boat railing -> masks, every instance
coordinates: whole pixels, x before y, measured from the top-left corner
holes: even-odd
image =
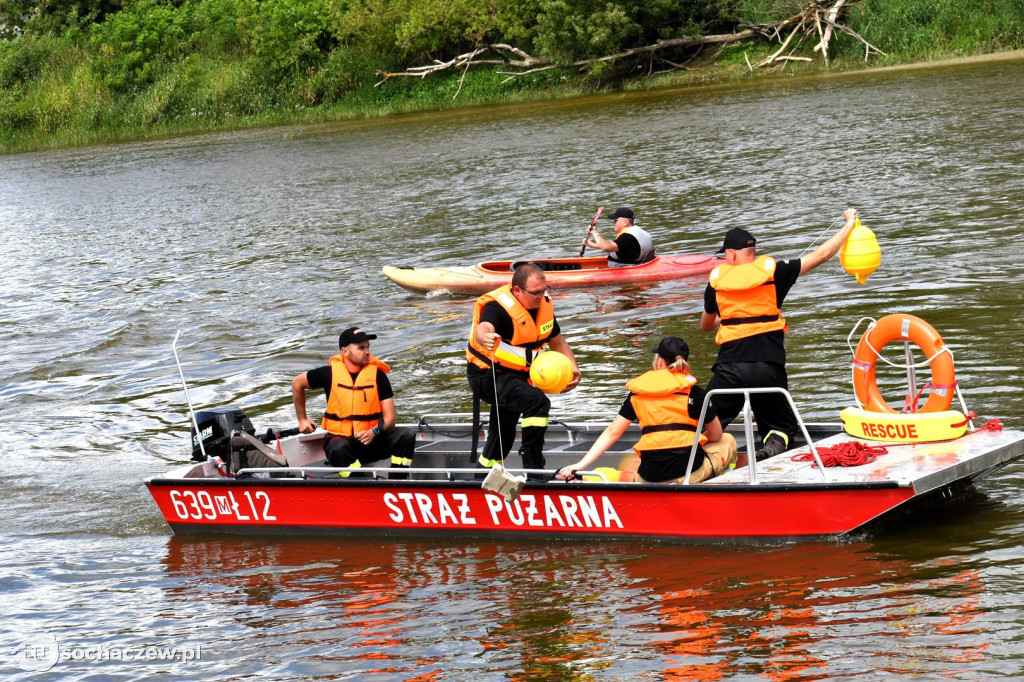
[[[706,414],[711,399],[714,395],[723,394],[736,395],[741,394],[745,397],[742,413],[744,417],[744,434],[746,442],[748,461],[749,480],[752,485],[757,484],[757,464],[755,452],[753,432],[753,418],[749,395],[774,393],[781,394],[788,402],[822,476],[823,481],[828,482],[828,477],[825,468],[803,420],[788,390],[778,387],[764,387],[760,388],[731,388],[713,389],[706,392],[696,430],[697,435],[702,433]],[[700,443],[699,437],[692,446],[684,484],[689,485],[697,450]]]
[[[566,412],[549,417],[549,435],[553,426],[560,426],[564,429],[565,437],[569,445],[573,445],[582,439],[581,434],[602,432],[606,425],[607,415],[590,412]],[[466,429],[467,413],[440,413],[426,413],[421,415],[415,426],[420,432],[430,432],[448,438],[472,438],[472,428]],[[485,418],[479,426],[485,439],[487,434],[487,423]],[[452,429],[461,429],[461,432],[456,432]]]
[[[257,474],[298,474],[300,478],[327,478],[343,473],[371,473],[375,478],[387,478],[393,474],[425,474],[444,475],[448,481],[456,480],[454,475],[484,476],[488,471],[479,467],[410,467],[406,468],[380,467],[363,467],[296,466],[292,467],[254,467],[240,469],[233,477],[243,478]],[[545,469],[507,468],[508,473],[533,474],[552,477],[554,471]],[[581,476],[591,476],[599,478],[604,482],[611,482],[604,472],[596,470],[583,470],[576,472]]]

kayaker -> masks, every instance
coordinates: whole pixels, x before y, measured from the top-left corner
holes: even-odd
[[[567,356],[573,364],[573,376],[565,391],[571,390],[579,384],[581,375],[573,354],[562,334],[549,297],[544,271],[536,264],[528,263],[516,268],[510,283],[478,297],[474,309],[472,326],[466,353],[468,383],[476,396],[490,404],[489,428],[483,452],[478,459],[479,466],[490,468],[507,457],[516,435],[518,419],[522,416],[522,436],[520,452],[523,468],[544,469],[543,447],[551,401],[542,391],[529,383],[529,364],[545,345]]]
[[[292,380],[292,395],[300,431],[311,434],[317,427],[306,415],[306,392],[310,389],[324,389],[327,403],[321,427],[328,432],[324,439],[324,449],[330,466],[358,468],[389,457],[391,469],[407,469],[412,465],[416,433],[410,429],[397,426],[393,390],[387,374],[390,370],[387,364],[370,354],[370,341],[378,338],[358,327],[350,327],[341,332],[339,339],[340,353],[330,358],[327,365],[300,374]],[[393,472],[388,478],[408,478],[408,472]],[[351,472],[341,472],[341,477],[348,477]]]
[[[706,393],[690,373],[688,361],[689,345],[681,338],[670,336],[662,339],[655,349],[651,370],[625,384],[630,392],[622,404],[617,415],[580,461],[559,469],[558,478],[570,478],[574,472],[587,469],[617,441],[634,421],[639,421],[642,434],[634,449],[640,457],[640,464],[633,480],[639,482],[683,483],[685,479],[692,446],[697,437],[696,430]],[[737,445],[733,436],[724,432],[713,407],[709,403],[689,482],[698,483],[718,475],[737,461]]]
[[[725,254],[725,263],[711,271],[705,293],[700,326],[703,331],[717,330],[716,339],[719,351],[707,389],[770,387],[789,388],[785,362],[784,334],[788,328],[781,314],[781,307],[786,296],[797,279],[832,258],[839,250],[855,224],[857,211],[851,207],[844,212],[845,224],[831,237],[809,254],[797,259],[779,261],[767,256],[757,257],[754,237],[745,229],[735,228],[727,232],[720,252]],[[751,394],[750,401],[758,431],[762,436],[762,446],[755,454],[758,461],[786,451],[799,426],[782,394]],[[738,414],[745,402],[742,394],[720,394],[712,397],[723,426],[727,426]]]
[[[634,214],[631,208],[621,206],[608,216],[613,222],[616,233],[615,239],[610,241],[600,236],[594,227],[590,228],[583,242],[585,246],[599,249],[609,254],[608,259],[610,266],[614,267],[644,263],[656,257],[652,236],[647,232],[634,224]]]

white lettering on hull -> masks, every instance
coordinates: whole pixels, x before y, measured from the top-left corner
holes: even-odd
[[[449,523],[457,525],[476,525],[477,521],[472,515],[467,495],[462,493],[440,494],[434,496],[424,493],[393,493],[389,492],[384,494],[383,501],[390,511],[389,518],[396,523],[410,522],[414,524],[439,525]],[[440,521],[433,514],[434,499],[440,511]],[[421,514],[416,514],[417,509]]]
[[[521,494],[511,503],[507,503],[500,495],[486,494],[485,499],[490,522],[494,526],[542,528],[595,528],[600,529],[625,528],[613,503],[607,496],[580,495],[582,496]],[[477,521],[470,513],[468,495],[444,492],[432,493],[389,493],[384,493],[383,500],[389,511],[389,517],[394,523],[414,525],[477,525]]]
[[[455,527],[479,525],[476,514],[483,514],[494,528],[532,528],[552,530],[570,528],[593,529],[625,529],[611,498],[605,495],[521,494],[510,504],[499,495],[485,492],[483,497],[485,508],[481,508],[480,497],[452,491],[426,492],[399,492],[387,491],[382,497],[388,519],[394,524],[417,526]],[[261,523],[278,521],[278,516],[271,511],[271,498],[267,491],[233,490],[212,494],[205,490],[171,490],[169,496],[174,515],[180,520],[195,522],[228,521]]]

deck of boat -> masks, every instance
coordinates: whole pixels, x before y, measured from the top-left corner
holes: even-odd
[[[792,486],[857,487],[884,484],[913,488],[918,495],[963,479],[975,480],[1024,454],[1024,433],[1007,430],[979,430],[952,441],[912,444],[895,444],[860,440],[847,435],[836,423],[811,423],[806,425],[810,438],[818,449],[825,449],[841,443],[859,442],[869,446],[883,446],[887,450],[873,461],[856,466],[832,466],[821,469],[809,458],[810,450],[804,438],[797,437],[794,448],[778,456],[759,462],[752,468],[748,465],[746,435],[742,424],[732,424],[726,429],[736,437],[740,451],[737,467],[701,484],[702,488],[715,487],[759,486],[769,488]],[[405,425],[417,430],[417,442],[413,465],[417,471],[412,478],[426,480],[449,480],[467,477],[449,473],[474,467],[476,458],[470,454],[472,443],[472,422],[468,415],[441,414],[423,416],[416,425]],[[603,431],[605,422],[578,415],[567,415],[563,417],[552,417],[545,443],[546,469],[551,473],[580,459]],[[323,460],[322,432],[281,440],[284,452],[292,467],[304,467]],[[639,427],[634,423],[611,449],[591,466],[591,470],[606,467],[620,469],[636,456],[631,448],[640,437]],[[518,433],[505,467],[515,473],[521,466]],[[482,450],[486,432],[482,427],[478,435],[478,451]],[[754,429],[751,434],[754,443],[760,442]]]

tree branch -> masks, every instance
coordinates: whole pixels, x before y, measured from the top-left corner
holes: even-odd
[[[812,52],[820,52],[824,61],[828,63],[828,46],[836,31],[846,32],[865,46],[865,60],[872,54],[885,54],[838,20],[847,0],[833,0],[831,5],[827,6],[819,0],[811,0],[804,11],[773,24],[749,25],[744,29],[733,33],[659,40],[654,44],[626,49],[618,53],[561,64],[548,57],[535,57],[519,48],[503,43],[484,45],[444,62],[435,60],[432,64],[410,67],[400,72],[376,72],[380,79],[374,86],[379,87],[392,78],[423,78],[436,73],[453,69],[462,69],[462,74],[455,97],[460,93],[469,68],[479,66],[501,66],[509,69],[498,72],[507,77],[502,83],[523,76],[561,68],[584,69],[589,66],[649,54],[672,48],[689,48],[715,44],[726,45],[761,36],[781,43],[778,49],[752,66],[744,53],[749,70],[771,66],[780,62],[795,61],[812,61],[811,57],[793,56],[794,52],[806,36],[815,35],[818,40]],[[788,55],[783,55],[798,34],[802,36]],[[670,60],[659,58],[666,63],[675,66]],[[783,31],[789,32],[783,40]]]

